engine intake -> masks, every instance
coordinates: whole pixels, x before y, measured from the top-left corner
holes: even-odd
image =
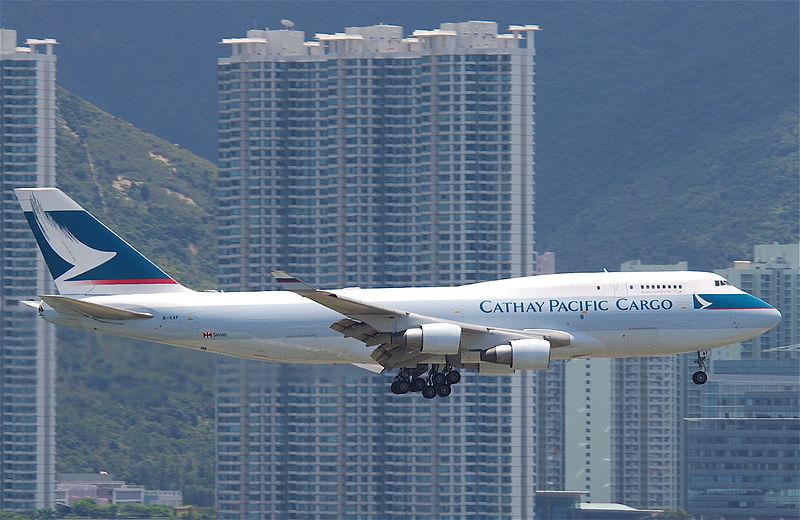
[[[493,347],[481,352],[480,357],[481,361],[483,361],[505,365],[515,369],[540,370],[548,369],[550,362],[550,355],[551,345],[547,340],[536,338],[513,340],[506,344]]]
[[[458,353],[461,339],[461,327],[455,324],[447,323],[432,323],[428,324],[423,324],[417,328],[408,329],[400,333],[392,334],[391,343],[398,345],[402,345],[421,350],[424,354],[443,355],[452,355]]]

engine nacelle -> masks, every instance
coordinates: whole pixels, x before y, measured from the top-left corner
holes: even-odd
[[[510,344],[496,346],[481,352],[480,359],[483,361],[506,365],[514,369],[533,370],[543,370],[548,368],[550,363],[550,355],[551,345],[547,340],[536,338],[513,340],[509,342]]]
[[[445,323],[432,323],[428,324],[422,324],[419,328],[408,329],[401,333],[392,334],[392,343],[419,349],[425,354],[442,355],[452,355],[458,353],[461,339],[461,327],[455,324]]]

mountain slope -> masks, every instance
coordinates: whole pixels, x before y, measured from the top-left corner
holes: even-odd
[[[211,355],[72,329],[59,329],[57,384],[57,471],[62,472],[109,472],[122,479],[156,489],[182,489],[186,503],[206,506],[213,504],[214,460],[213,444],[214,418]],[[213,288],[215,272],[212,197],[216,166],[102,111],[68,91],[58,89],[58,185],[121,236],[181,282],[196,289]]]
[[[717,3],[681,4],[653,3],[630,10],[628,4],[584,4],[569,35],[560,39],[557,51],[543,33],[537,57],[537,250],[556,250],[561,271],[615,269],[620,262],[638,257],[647,263],[664,263],[688,260],[692,269],[711,269],[726,266],[731,260],[749,258],[754,243],[798,241],[798,36],[796,6],[779,4]],[[570,60],[557,60],[566,53],[575,56]]]
[[[58,89],[58,182],[60,187],[146,255],[154,260],[170,275],[196,289],[215,287],[215,249],[213,203],[215,165],[161,139],[137,129],[128,123],[101,110],[64,89]]]

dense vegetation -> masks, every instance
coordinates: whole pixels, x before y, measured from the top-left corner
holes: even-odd
[[[136,518],[169,519],[196,520],[212,520],[216,518],[215,508],[173,508],[168,506],[156,505],[128,504],[118,505],[114,504],[104,505],[99,505],[90,499],[84,499],[75,503],[71,509],[59,506],[58,511],[50,509],[39,509],[30,511],[23,514],[0,510],[0,520],[47,520],[65,518],[69,519]]]
[[[200,353],[71,329],[59,329],[58,376],[57,471],[62,472],[110,472],[118,478],[154,489],[182,489],[185,503],[212,506],[214,482],[212,357]],[[214,165],[104,112],[63,89],[58,91],[58,185],[94,213],[97,217],[184,284],[199,289],[214,287],[214,243],[211,193],[215,174]]]

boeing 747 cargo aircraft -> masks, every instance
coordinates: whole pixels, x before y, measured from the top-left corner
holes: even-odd
[[[196,292],[178,283],[57,188],[24,188],[15,191],[59,293],[41,296],[36,302],[23,302],[36,308],[42,318],[52,323],[237,357],[282,363],[323,364],[352,364],[378,372],[399,370],[390,389],[396,394],[420,391],[425,398],[446,397],[461,378],[458,368],[505,375],[518,370],[545,370],[553,359],[650,356],[697,352],[698,371],[691,377],[697,385],[707,382],[704,363],[708,350],[755,337],[779,323],[781,313],[763,301],[736,288],[716,274],[695,272],[588,273],[560,274],[490,281],[454,287],[320,290],[280,270],[272,273],[285,291],[253,292]]]

